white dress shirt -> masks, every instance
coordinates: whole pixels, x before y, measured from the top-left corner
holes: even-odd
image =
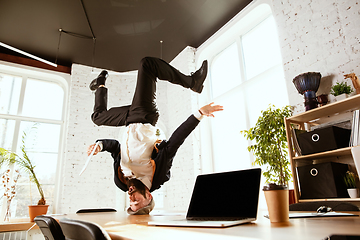
[[[151,160],[151,155],[153,151],[156,140],[156,128],[150,124],[134,123],[128,125],[122,139],[121,144],[121,166],[123,173],[125,177],[135,178],[139,180],[149,189],[151,189],[151,185],[153,174],[155,169],[155,165]]]

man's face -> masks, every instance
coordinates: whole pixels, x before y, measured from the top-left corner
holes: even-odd
[[[130,206],[131,210],[135,212],[136,211],[148,205],[150,202],[152,198],[152,196],[148,190],[145,192],[145,196],[143,195],[138,191],[136,189],[134,186],[130,186],[128,191],[130,202]]]

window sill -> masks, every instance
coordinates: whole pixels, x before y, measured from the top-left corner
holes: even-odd
[[[0,222],[0,232],[4,232],[19,231],[26,231],[33,227],[33,229],[38,227],[33,225],[35,225],[35,222],[31,222],[30,223],[29,218],[17,218],[15,219],[11,219],[10,221],[6,222]]]

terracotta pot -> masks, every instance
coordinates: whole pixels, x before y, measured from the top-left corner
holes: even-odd
[[[30,205],[29,207],[28,205],[29,211],[29,215],[31,223],[32,222],[34,222],[34,218],[37,216],[41,215],[45,215],[47,212],[49,205]]]
[[[289,220],[289,192],[286,186],[280,185],[275,185],[269,184],[269,186],[265,186],[263,189],[268,209],[270,222],[273,223],[284,222],[288,222]]]

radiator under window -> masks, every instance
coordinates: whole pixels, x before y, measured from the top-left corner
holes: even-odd
[[[27,232],[25,231],[16,231],[12,232],[4,232],[0,233],[0,240],[26,240],[26,238]]]

